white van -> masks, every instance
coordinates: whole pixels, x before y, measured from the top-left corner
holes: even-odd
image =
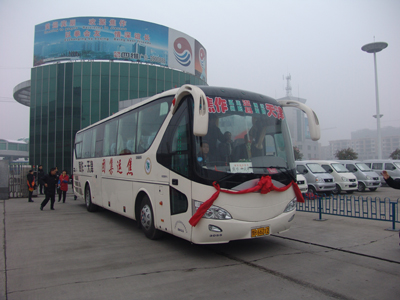
[[[307,193],[308,189],[308,186],[306,178],[301,174],[300,175],[297,171],[296,177],[296,181],[299,188],[302,194]]]
[[[357,190],[358,182],[356,176],[348,171],[346,167],[341,163],[337,161],[328,161],[318,160],[314,162],[319,164],[329,173],[335,178],[336,186],[333,192],[335,194],[339,194],[344,191],[350,194]]]
[[[386,170],[390,176],[394,179],[400,179],[400,160],[380,159],[382,160],[374,159],[370,160],[364,160],[363,162],[374,171],[378,174],[381,180],[381,183],[386,183],[381,174],[383,170]]]
[[[346,168],[356,176],[358,181],[358,191],[363,192],[367,187],[371,191],[375,191],[381,186],[381,182],[378,174],[370,169],[366,164],[360,161],[350,160],[339,160],[339,162],[343,164]]]
[[[305,177],[307,181],[308,187],[308,192],[314,194],[318,193],[322,193],[331,194],[335,188],[335,181],[333,176],[328,173],[315,161],[295,161],[297,171]]]

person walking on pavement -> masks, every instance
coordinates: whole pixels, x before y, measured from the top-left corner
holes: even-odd
[[[58,202],[62,201],[61,200],[61,194],[63,197],[63,203],[65,203],[66,198],[66,194],[68,190],[68,185],[69,177],[66,172],[66,170],[63,170],[61,175],[60,176],[59,175],[58,186],[60,190]]]
[[[27,182],[29,193],[28,202],[35,202],[32,199],[32,195],[35,188],[35,179],[32,168],[31,170],[29,170],[27,177]]]
[[[43,209],[50,199],[51,203],[51,210],[54,210],[55,197],[58,180],[56,174],[56,168],[51,168],[51,169],[48,175],[47,173],[44,178],[45,192],[45,198],[41,204],[40,206],[40,210],[44,210]]]
[[[43,194],[43,190],[44,182],[43,180],[45,175],[43,168],[43,167],[41,164],[38,168],[38,172],[37,174],[38,178],[39,190],[40,194]]]

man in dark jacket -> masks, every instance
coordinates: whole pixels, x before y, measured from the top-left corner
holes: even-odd
[[[44,182],[43,180],[45,175],[42,165],[41,164],[38,168],[38,175],[37,173],[38,179],[38,183],[40,188],[39,189],[40,194],[43,194],[43,190]]]
[[[41,210],[43,210],[44,206],[48,203],[49,199],[51,202],[51,210],[54,210],[54,207],[56,190],[58,183],[58,179],[56,175],[56,168],[51,168],[49,174],[46,174],[43,180],[44,180],[45,192],[45,198],[41,204],[40,209]]]
[[[388,185],[393,188],[398,189],[400,189],[400,182],[399,180],[395,180],[391,177],[389,175],[386,170],[382,172],[383,177]]]
[[[400,180],[395,180],[391,177],[389,175],[385,169],[382,173],[382,175],[387,184],[391,187],[396,189],[400,189]],[[399,233],[399,239],[400,237],[400,231]],[[400,246],[400,243],[399,244]]]

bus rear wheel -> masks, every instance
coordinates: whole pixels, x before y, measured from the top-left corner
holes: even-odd
[[[97,205],[93,204],[91,200],[91,193],[90,188],[88,185],[85,190],[85,201],[86,207],[89,212],[93,212],[97,211]]]
[[[142,200],[141,204],[140,213],[140,219],[141,227],[143,231],[147,238],[154,240],[161,238],[162,234],[162,232],[156,229],[154,223],[154,215],[151,203],[147,195]]]

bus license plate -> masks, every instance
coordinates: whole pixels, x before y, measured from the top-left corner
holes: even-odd
[[[268,226],[262,226],[264,227],[252,228],[251,231],[251,236],[252,238],[257,237],[268,235],[270,234],[270,227]]]

